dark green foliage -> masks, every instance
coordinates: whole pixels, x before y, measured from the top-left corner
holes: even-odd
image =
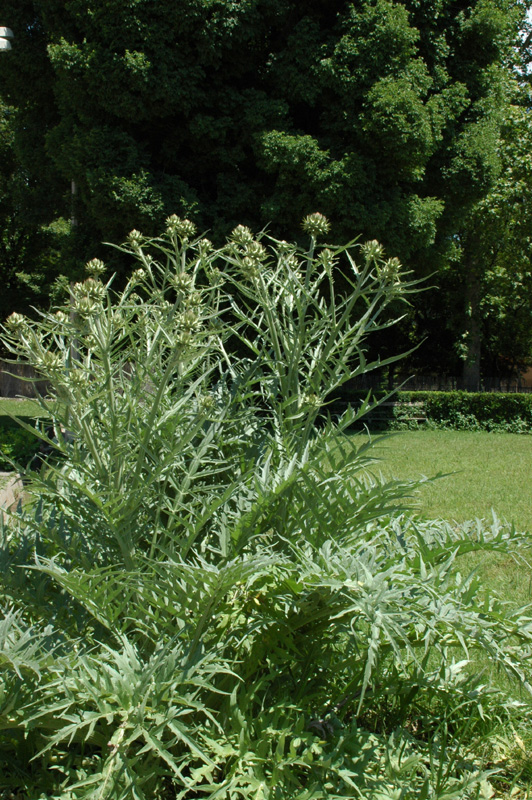
[[[39,443],[34,434],[17,426],[7,426],[1,423],[0,428],[0,470],[7,471],[12,471],[15,463],[16,464],[26,467],[39,450]]]
[[[3,92],[17,110],[17,155],[23,168],[46,196],[47,217],[77,220],[64,251],[70,257],[77,250],[82,257],[98,256],[100,241],[122,239],[132,227],[151,235],[170,212],[193,213],[200,228],[212,230],[216,239],[242,221],[258,228],[271,223],[286,238],[299,237],[299,220],[312,207],[329,215],[336,236],[352,237],[354,230],[383,241],[388,250],[423,272],[448,261],[454,235],[470,205],[483,197],[500,170],[496,148],[500,105],[505,103],[508,69],[525,7],[505,0],[476,0],[466,5],[447,0],[427,4],[409,0],[401,4],[389,0],[329,1],[266,0],[241,3],[225,0],[139,2],[132,0],[97,0],[92,3],[26,0],[4,0],[3,11],[16,35],[14,50],[0,62]],[[71,180],[78,191],[71,197]]]
[[[48,306],[50,286],[62,269],[61,258],[69,233],[69,227],[65,220],[53,218],[58,208],[53,205],[54,189],[46,185],[46,175],[38,174],[31,178],[27,170],[22,167],[18,157],[16,143],[17,113],[15,108],[7,106],[0,99],[0,272],[2,279],[2,291],[0,297],[0,318],[4,319],[15,308],[28,309],[33,306]]]

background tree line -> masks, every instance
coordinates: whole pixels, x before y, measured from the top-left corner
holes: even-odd
[[[92,0],[0,0],[1,21],[15,31],[14,49],[0,58],[0,192],[2,295],[1,314],[47,303],[60,275],[69,280],[89,257],[103,256],[120,275],[125,266],[101,242],[122,240],[132,228],[155,234],[171,212],[189,216],[217,242],[239,222],[258,230],[267,225],[277,237],[298,238],[301,217],[318,209],[332,220],[331,238],[378,239],[418,277],[430,275],[430,289],[418,296],[402,324],[403,347],[419,345],[408,368],[462,375],[466,386],[476,388],[481,373],[504,375],[521,368],[532,355],[530,239],[532,235],[531,176],[532,133],[526,77],[526,3],[506,0],[358,0],[307,0]],[[397,331],[391,342],[385,334],[374,345],[383,356],[398,348]]]

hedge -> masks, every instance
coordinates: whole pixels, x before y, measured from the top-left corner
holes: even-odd
[[[519,433],[532,433],[532,394],[481,392],[476,393],[460,391],[441,392],[437,391],[399,391],[389,397],[383,392],[377,392],[372,395],[383,403],[368,414],[364,420],[370,427],[388,427],[394,429],[419,427],[448,428],[463,430],[477,430],[500,431]],[[338,405],[350,403],[356,405],[368,395],[365,391],[352,391],[337,400]]]

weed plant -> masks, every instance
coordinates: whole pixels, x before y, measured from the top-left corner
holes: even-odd
[[[488,655],[528,697],[527,665],[532,643],[531,623],[526,611],[513,611],[481,592],[476,577],[456,573],[455,560],[467,551],[518,551],[523,539],[508,528],[479,529],[474,537],[454,525],[410,522],[400,511],[414,484],[372,479],[370,442],[354,449],[345,431],[368,410],[369,401],[338,419],[322,418],[330,395],[349,378],[374,368],[365,358],[366,336],[391,323],[389,311],[416,289],[376,242],[342,247],[318,247],[329,226],[318,213],[303,222],[311,241],[307,251],[238,226],[220,251],[196,234],[191,222],[170,217],[164,235],[148,241],[134,230],[123,248],[137,263],[125,290],[115,293],[100,261],[90,261],[88,280],[72,286],[70,302],[32,322],[14,313],[5,325],[4,343],[16,357],[34,365],[52,388],[41,409],[54,420],[52,440],[44,428],[34,434],[53,446],[53,458],[25,478],[35,501],[10,519],[2,534],[0,744],[1,788],[34,800],[145,800],[155,798],[226,800],[437,799],[489,796],[492,781],[516,781],[515,772],[491,765],[488,743],[501,724],[515,724],[528,713],[528,701],[516,702],[465,668],[477,651]],[[333,276],[341,271],[344,290],[339,292]]]

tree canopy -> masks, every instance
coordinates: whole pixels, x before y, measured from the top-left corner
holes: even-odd
[[[151,234],[171,212],[187,215],[218,239],[239,223],[270,228],[279,236],[297,237],[301,217],[318,209],[331,219],[334,236],[376,238],[420,275],[447,267],[453,259],[466,263],[456,245],[464,220],[495,184],[501,171],[499,139],[504,109],[515,95],[513,73],[526,5],[502,0],[363,1],[311,0],[304,4],[290,0],[93,0],[3,0],[3,11],[16,36],[13,50],[0,61],[3,97],[15,110],[14,132],[17,163],[45,198],[42,224],[71,220],[69,231],[62,225],[63,268],[102,252],[101,241],[121,241],[132,227]],[[424,319],[432,301],[428,298],[413,313],[408,331],[420,340],[432,324]],[[420,357],[430,363],[432,353],[425,347]]]

